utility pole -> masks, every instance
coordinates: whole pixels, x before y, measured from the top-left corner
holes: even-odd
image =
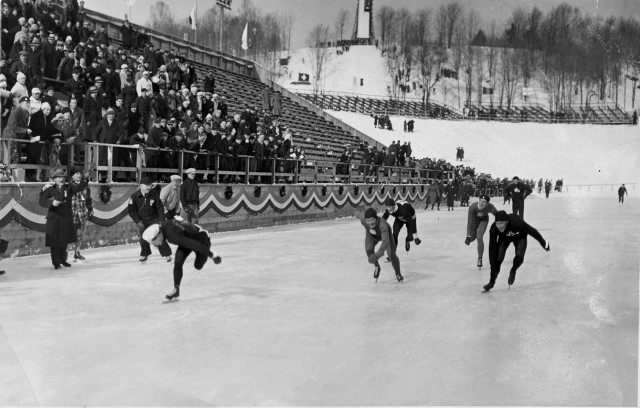
[[[225,9],[230,10],[231,10],[231,4],[232,0],[216,0],[216,4],[220,7],[220,11],[219,32],[219,51],[222,52],[223,36],[223,25],[224,11]]]

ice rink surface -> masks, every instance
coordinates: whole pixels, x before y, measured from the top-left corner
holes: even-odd
[[[384,264],[379,282],[375,284],[363,250],[364,229],[355,218],[253,230],[213,234],[213,244],[224,260],[218,267],[208,262],[200,272],[193,269],[193,255],[187,261],[179,302],[162,303],[172,286],[171,267],[154,252],[147,264],[139,265],[137,244],[82,251],[88,260],[55,272],[48,255],[5,259],[0,264],[8,273],[0,278],[0,406],[58,406],[355,405],[487,405],[638,406],[638,299],[640,199],[629,197],[623,206],[611,195],[575,196],[555,194],[548,200],[536,195],[526,200],[525,217],[552,245],[547,254],[533,238],[513,287],[507,291],[507,277],[514,251],[510,248],[495,288],[489,294],[480,293],[489,278],[488,244],[482,269],[476,268],[476,245],[465,246],[467,209],[456,207],[454,212],[418,210],[418,229],[422,245],[399,251],[405,283],[397,284],[390,264]],[[507,209],[497,197],[497,209]]]

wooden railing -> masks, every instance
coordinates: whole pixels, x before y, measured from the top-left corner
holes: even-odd
[[[161,179],[160,175],[183,174],[187,161],[186,156],[206,156],[204,162],[209,164],[204,168],[196,167],[196,173],[214,183],[220,183],[222,178],[239,177],[238,183],[249,184],[253,183],[274,184],[285,182],[296,183],[363,183],[424,184],[438,180],[453,180],[454,176],[452,171],[426,169],[397,166],[380,166],[361,163],[344,163],[334,160],[275,158],[262,159],[269,163],[269,171],[254,171],[250,169],[263,167],[254,156],[239,155],[231,156],[208,152],[200,152],[133,145],[109,144],[104,143],[68,144],[62,143],[61,150],[67,150],[67,162],[57,167],[51,165],[18,163],[13,166],[19,171],[32,170],[48,171],[51,175],[56,168],[66,169],[68,174],[73,166],[92,171],[94,180],[103,180],[109,183],[115,182],[114,173],[125,172],[135,174],[134,181],[139,182],[144,174],[154,180]],[[177,167],[145,166],[144,156],[152,152],[156,154],[156,163],[159,163],[159,157],[161,153],[177,154]],[[120,166],[114,162],[114,149],[129,150],[132,166]],[[16,143],[20,146],[31,142],[21,139],[2,139],[5,155],[5,163],[8,163],[8,143]],[[241,164],[241,170],[230,170],[222,168],[221,159],[238,160]],[[78,148],[83,148],[84,159],[82,163],[74,163],[73,159]],[[100,157],[106,154],[106,161]],[[284,171],[289,167],[292,171]]]

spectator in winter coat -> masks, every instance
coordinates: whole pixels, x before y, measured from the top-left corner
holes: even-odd
[[[195,223],[196,225],[199,221],[199,212],[200,204],[198,183],[196,179],[196,172],[195,168],[190,168],[186,170],[187,178],[181,187],[180,198],[182,208],[184,213],[184,217],[186,221]]]

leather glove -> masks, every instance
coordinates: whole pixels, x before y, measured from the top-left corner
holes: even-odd
[[[372,254],[368,256],[368,262],[372,264],[376,264],[374,263],[377,262],[378,258],[376,255],[377,254]]]
[[[468,245],[466,246],[470,245],[471,241],[471,238],[470,237],[466,237],[465,241],[465,245]]]

